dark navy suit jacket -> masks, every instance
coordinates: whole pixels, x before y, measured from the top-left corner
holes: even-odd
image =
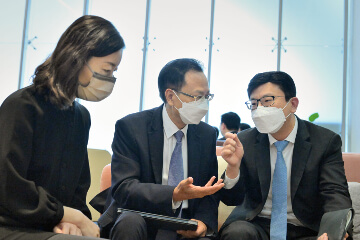
[[[163,154],[164,136],[162,113],[163,106],[129,115],[119,120],[116,124],[115,134],[112,146],[113,152],[112,162],[111,166],[112,176],[111,202],[105,212],[98,221],[101,228],[103,228],[114,222],[118,216],[117,209],[118,207],[159,214],[171,216],[176,216],[172,209],[172,197],[174,186],[161,185],[162,181]],[[189,125],[187,133],[188,161],[188,176],[194,178],[194,185],[204,186],[212,176],[217,176],[216,135],[215,130],[206,123],[201,122],[197,125]],[[200,220],[213,230],[217,232],[217,222],[218,206],[217,201],[214,196],[207,196],[200,199],[192,199],[188,201],[189,203],[188,209],[183,211],[186,217]]]

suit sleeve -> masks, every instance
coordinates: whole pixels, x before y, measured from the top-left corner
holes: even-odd
[[[326,150],[324,156],[320,169],[320,176],[319,183],[320,195],[324,203],[323,206],[323,211],[326,212],[335,210],[339,210],[339,206],[351,207],[351,201],[348,189],[347,181],[345,176],[344,167],[344,163],[342,159],[341,144],[341,140],[339,135],[334,134],[330,140]]]
[[[175,215],[172,209],[172,195],[175,187],[156,184],[153,182],[142,182],[142,168],[150,168],[144,170],[148,173],[152,172],[151,168],[150,159],[144,159],[148,157],[148,142],[145,138],[146,132],[139,132],[142,130],[134,129],[134,124],[127,120],[121,119],[116,123],[114,139],[112,144],[113,154],[111,167],[112,177],[112,197],[121,207],[135,210],[155,213],[164,215],[175,216]]]
[[[73,198],[71,206],[74,208],[79,210],[90,219],[91,219],[91,213],[88,207],[87,206],[85,199],[86,199],[87,192],[90,186],[90,180],[89,182],[90,176],[90,171],[88,157],[87,152],[86,155],[85,159],[83,159],[83,165],[81,170],[79,182],[77,187],[75,191],[74,198]]]
[[[197,200],[199,200],[198,206],[195,210],[194,218],[203,222],[207,225],[208,229],[210,228],[212,231],[217,232],[218,228],[218,203],[217,199],[215,195],[206,196]],[[216,154],[216,135],[214,130],[214,135],[211,139],[211,149],[205,148],[208,153],[209,158],[205,159],[207,170],[206,168],[207,176],[203,180],[207,182],[212,176],[216,176],[218,178],[218,166]],[[219,179],[214,180],[216,181]]]
[[[322,207],[324,213],[332,211],[339,210],[339,205],[341,209],[342,208],[350,208],[352,205],[344,170],[344,163],[342,157],[341,144],[341,139],[338,134],[334,134],[330,140],[327,148],[324,154],[324,158],[320,168],[320,174],[319,185],[320,195],[324,203]],[[349,228],[350,239],[352,239],[352,227]]]
[[[36,115],[39,114],[36,105],[28,101],[19,99],[4,102],[0,109],[0,182],[0,218],[4,217],[10,221],[14,221],[14,223],[7,223],[11,225],[21,223],[25,226],[33,226],[47,228],[51,228],[61,221],[63,215],[63,206],[57,199],[52,196],[43,188],[27,178],[28,169],[31,162],[33,143],[33,135]]]

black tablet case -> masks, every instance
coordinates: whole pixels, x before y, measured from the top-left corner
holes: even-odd
[[[121,213],[128,211],[140,214],[145,220],[146,221],[151,221],[151,224],[156,227],[160,229],[170,230],[174,231],[179,230],[189,230],[194,231],[197,229],[197,225],[198,225],[197,221],[192,220],[173,217],[143,212],[128,209],[118,208],[118,212]]]
[[[352,224],[352,222],[354,215],[354,211],[351,207],[346,209],[338,210],[325,213],[322,217],[319,230],[318,237],[322,235],[323,233],[327,233],[328,237],[329,240],[343,240],[344,237],[348,229]]]

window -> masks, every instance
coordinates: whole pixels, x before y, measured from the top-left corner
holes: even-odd
[[[212,59],[210,86],[211,92],[215,94],[214,100],[210,103],[209,118],[209,124],[214,126],[219,127],[222,114],[230,111],[235,112],[240,116],[242,122],[247,123],[253,126],[250,112],[244,103],[248,100],[247,90],[247,86],[250,80],[256,73],[276,70],[277,57],[276,50],[274,47],[275,43],[272,38],[276,38],[278,30],[278,0],[265,1],[257,0],[248,1],[222,0],[215,3],[213,61]]]
[[[22,43],[21,39],[22,39],[24,21],[25,5],[25,1],[19,0],[14,0],[12,1],[3,1],[1,5],[0,12],[1,19],[2,24],[0,24],[0,50],[1,54],[0,63],[0,67],[2,76],[0,79],[0,83],[2,87],[0,89],[0,106],[4,99],[13,92],[18,89],[18,84],[20,64]],[[4,24],[9,23],[11,24]]]
[[[117,72],[114,74],[117,80],[112,93],[109,97],[100,102],[96,102],[80,101],[90,112],[92,125],[90,131],[88,147],[104,149],[111,151],[111,145],[114,134],[115,124],[117,120],[131,113],[139,111],[141,77],[142,73],[143,41],[146,11],[146,0],[108,0],[105,5],[103,0],[92,0],[90,5],[89,14],[101,16],[112,22],[118,30],[123,38],[125,43],[125,48],[123,51],[123,57]]]
[[[179,58],[194,58],[200,61],[204,64],[205,69],[207,68],[210,25],[210,1],[206,0],[183,0],[179,1],[159,0],[152,0],[150,17],[148,55],[146,65],[144,96],[143,109],[149,109],[158,106],[162,103],[159,94],[157,81],[160,70],[170,61]]]
[[[319,112],[319,117],[316,121],[317,124],[328,128],[341,135],[342,109],[343,72],[344,10],[344,0],[338,0],[331,1],[323,0],[305,0],[300,2],[289,0],[285,0],[283,6],[283,38],[287,39],[282,43],[286,52],[282,51],[281,58],[281,70],[290,74],[296,83],[299,100],[299,105],[297,113],[300,118],[307,119],[312,113]]]

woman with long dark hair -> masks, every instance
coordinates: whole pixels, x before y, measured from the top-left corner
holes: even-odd
[[[116,79],[113,75],[120,63],[124,46],[124,42],[118,31],[109,21],[97,16],[82,16],[73,23],[69,27],[62,35],[52,55],[36,69],[32,85],[16,91],[5,100],[0,108],[0,239],[70,239],[85,238],[80,236],[99,237],[99,227],[91,221],[91,215],[86,203],[86,195],[90,185],[90,176],[87,147],[90,125],[90,115],[86,108],[76,101],[76,97],[90,101],[99,101],[107,97],[112,92]]]

